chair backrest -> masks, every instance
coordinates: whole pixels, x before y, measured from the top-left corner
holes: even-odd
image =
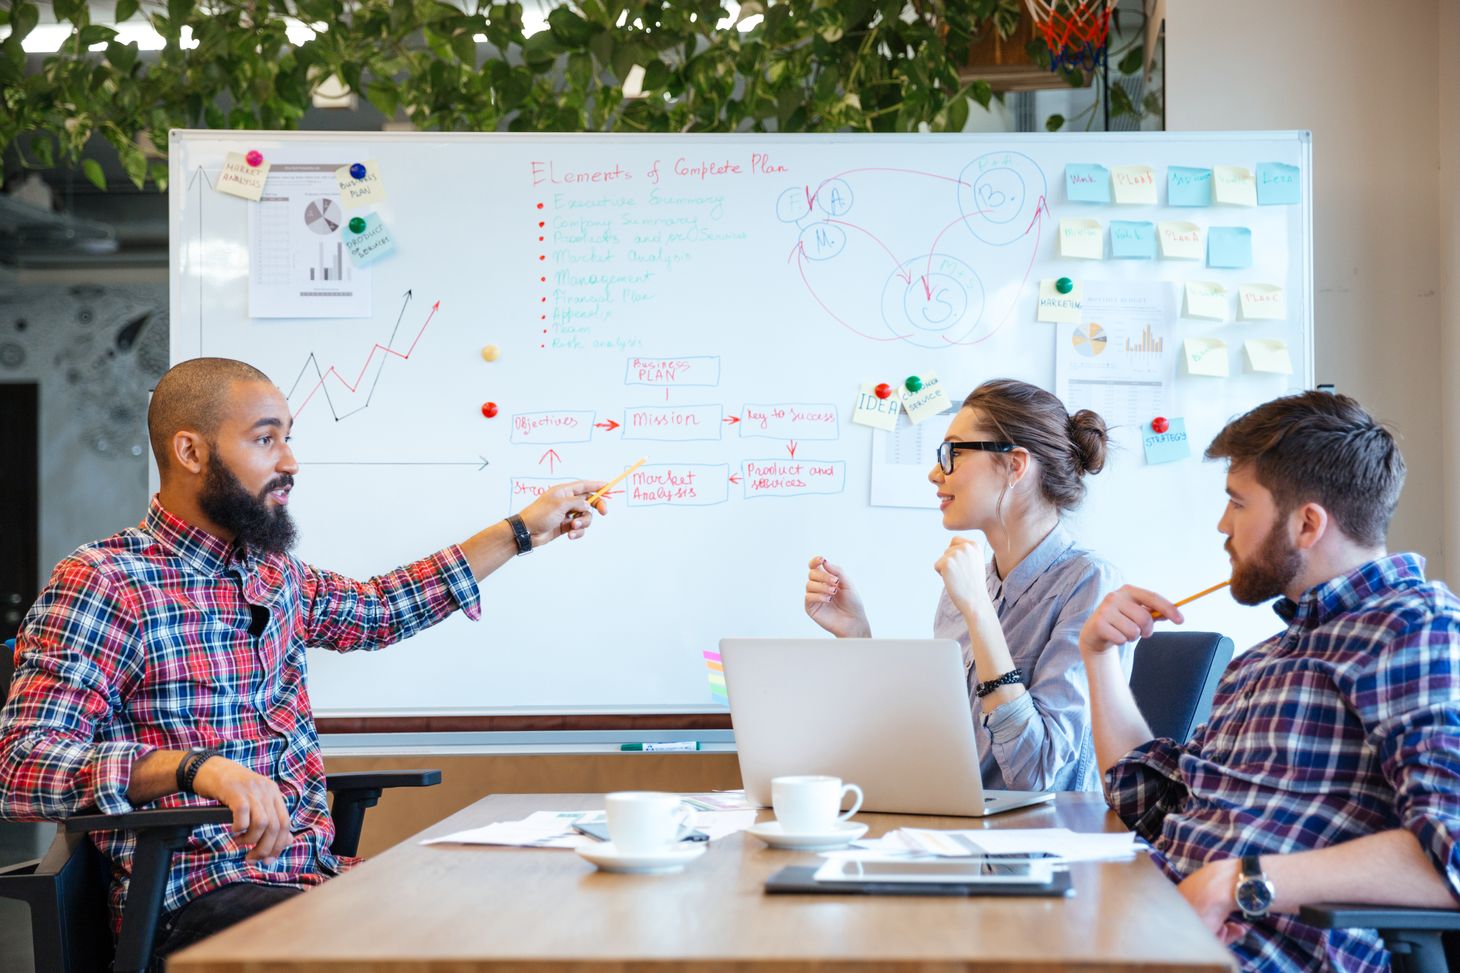
[[[1162,632],[1141,640],[1136,646],[1130,686],[1138,706],[1156,737],[1167,737],[1183,743],[1208,716],[1217,684],[1233,653],[1233,640],[1217,633],[1203,632]]]
[[[4,644],[4,649],[0,653],[0,708],[7,701],[9,689],[13,676],[15,643],[15,639],[7,639]]]

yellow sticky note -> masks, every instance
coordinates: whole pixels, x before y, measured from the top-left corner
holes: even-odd
[[[1215,377],[1227,377],[1229,373],[1227,346],[1223,340],[1212,338],[1186,338],[1183,347],[1186,367],[1188,374]]]
[[[1118,204],[1157,205],[1156,177],[1152,167],[1144,165],[1124,165],[1111,168],[1111,177],[1114,190],[1114,201]]]
[[[1060,256],[1065,257],[1082,258],[1099,260],[1103,259],[1103,226],[1098,220],[1085,218],[1066,218],[1060,220]]]
[[[876,392],[877,383],[861,383],[858,395],[851,420],[853,423],[890,431],[895,429],[901,406],[901,386],[893,386],[890,395],[884,399],[877,397]]]
[[[1045,279],[1040,281],[1037,312],[1037,320],[1041,322],[1058,323],[1080,323],[1083,298],[1083,284],[1078,281],[1072,281],[1072,289],[1067,293],[1060,293],[1056,279]]]
[[[1255,175],[1252,170],[1242,166],[1216,165],[1213,170],[1214,203],[1241,206],[1257,206],[1257,185]]]
[[[257,166],[249,166],[244,154],[231,152],[226,155],[223,171],[214,187],[217,191],[252,201],[259,201],[271,165],[265,160]]]
[[[951,409],[952,404],[937,376],[931,373],[921,373],[923,387],[917,392],[906,392],[902,397],[902,402],[911,422],[915,425]]]
[[[1201,228],[1195,224],[1187,221],[1161,222],[1158,227],[1158,234],[1163,258],[1203,260],[1205,256]]]
[[[1285,292],[1281,286],[1267,284],[1243,284],[1238,287],[1241,318],[1247,320],[1287,320]]]
[[[381,202],[386,198],[384,183],[379,170],[378,163],[371,159],[359,164],[365,166],[365,174],[357,180],[351,173],[352,164],[335,169],[335,174],[340,190],[340,202],[345,209],[352,209]]]
[[[1248,339],[1244,344],[1249,371],[1282,374],[1292,374],[1292,367],[1288,349],[1285,342],[1279,339]]]
[[[1227,321],[1227,306],[1228,292],[1225,286],[1217,282],[1201,281],[1190,281],[1185,284],[1186,317],[1210,319],[1220,321]]]

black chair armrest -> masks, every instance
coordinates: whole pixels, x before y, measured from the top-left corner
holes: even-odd
[[[424,770],[374,771],[362,771],[327,774],[326,783],[327,789],[333,792],[358,789],[385,789],[399,787],[420,787],[433,786],[442,782],[441,770],[430,769]]]
[[[1350,904],[1325,903],[1301,907],[1299,917],[1303,923],[1322,929],[1346,928],[1460,931],[1460,910],[1442,910]]]
[[[402,787],[424,787],[438,785],[442,779],[441,771],[433,769],[421,770],[367,771],[327,774],[326,787],[335,794],[331,814],[335,829],[335,837],[331,845],[332,852],[338,856],[353,857],[357,855],[365,810],[376,805],[383,789]]]
[[[150,809],[114,814],[89,814],[77,815],[66,819],[60,823],[68,833],[78,833],[102,830],[145,831],[162,828],[184,827],[190,829],[207,824],[230,823],[233,819],[233,813],[229,808],[219,805],[212,806]]]

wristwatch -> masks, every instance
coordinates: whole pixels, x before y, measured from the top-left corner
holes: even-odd
[[[517,555],[520,556],[529,553],[533,548],[531,533],[520,516],[516,514],[512,514],[506,519],[513,533],[517,549]]]
[[[1247,919],[1258,919],[1266,916],[1273,902],[1275,890],[1273,884],[1263,872],[1259,855],[1248,855],[1241,858],[1241,871],[1235,889],[1235,899],[1237,907]]]

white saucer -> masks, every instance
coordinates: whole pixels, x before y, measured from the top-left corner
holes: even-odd
[[[814,851],[841,847],[861,837],[869,829],[866,824],[854,821],[838,821],[829,831],[814,833],[787,833],[779,821],[770,821],[757,824],[747,829],[748,833],[764,841],[773,847],[795,850]]]
[[[679,871],[689,862],[696,859],[705,853],[708,842],[678,842],[659,852],[639,854],[626,854],[619,851],[612,842],[603,842],[579,846],[574,849],[579,855],[604,871],[633,874],[659,874]]]

